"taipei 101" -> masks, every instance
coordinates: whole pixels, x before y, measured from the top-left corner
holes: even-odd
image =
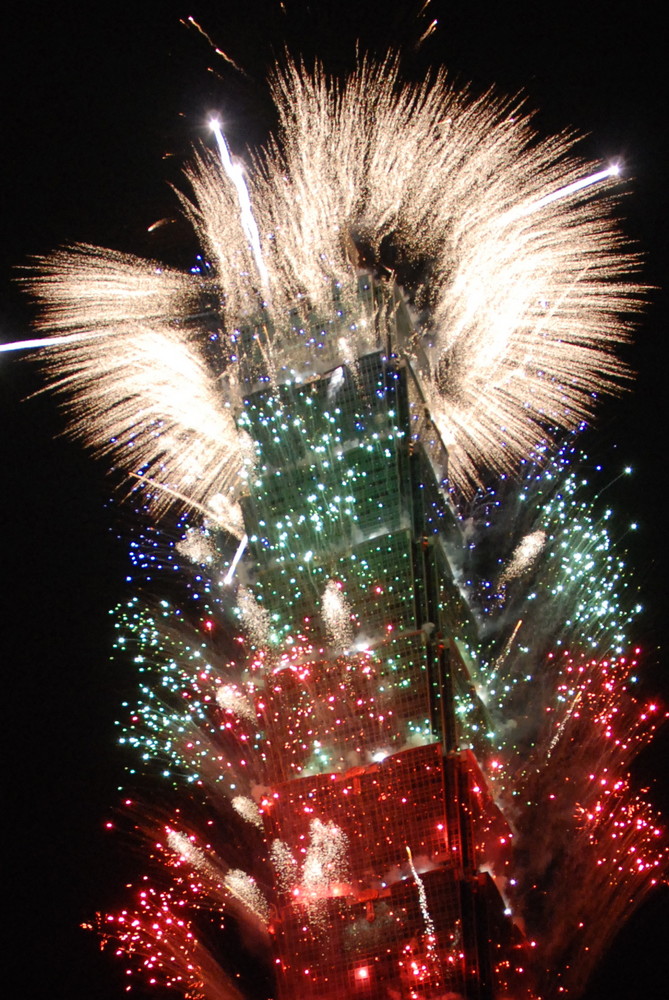
[[[669,982],[668,694],[660,617],[665,574],[663,373],[665,184],[660,175],[659,28],[648,11],[483,3],[272,0],[168,5],[151,2],[17,14],[6,39],[11,85],[0,330],[4,460],[6,721],[13,859],[13,977],[23,997],[194,1000],[661,1000]]]

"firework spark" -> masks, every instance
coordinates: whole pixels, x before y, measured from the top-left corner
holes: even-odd
[[[546,542],[546,533],[538,528],[524,537],[513,552],[511,558],[499,578],[498,585],[501,589],[508,581],[521,574],[529,571],[536,562],[545,546]]]
[[[267,646],[270,640],[271,619],[269,613],[259,603],[246,587],[239,586],[237,596],[237,603],[242,621],[253,643],[260,648]]]
[[[449,449],[451,481],[463,489],[477,480],[482,465],[507,472],[547,436],[549,427],[574,427],[591,412],[593,394],[615,391],[626,372],[611,350],[629,335],[625,316],[639,308],[639,287],[630,279],[635,259],[624,251],[606,199],[588,196],[595,182],[607,192],[617,175],[610,168],[586,175],[567,135],[539,141],[525,112],[490,94],[477,100],[455,92],[442,74],[419,86],[400,86],[395,60],[377,66],[367,62],[343,85],[291,65],[275,75],[273,90],[279,114],[279,134],[256,158],[245,184],[219,129],[216,135],[223,161],[200,153],[187,172],[194,199],[181,199],[212,266],[204,274],[182,274],[124,255],[82,246],[42,262],[29,284],[45,305],[43,327],[84,341],[54,342],[47,363],[59,389],[76,394],[74,430],[103,452],[115,439],[114,453],[131,472],[170,464],[158,481],[198,503],[209,503],[215,482],[224,482],[224,496],[238,488],[243,450],[227,408],[235,391],[235,328],[264,315],[266,366],[272,372],[295,340],[284,319],[296,307],[316,315],[330,312],[333,284],[346,295],[357,278],[358,244],[383,265],[382,246],[393,244],[398,258],[426,275],[405,288],[420,314],[414,339],[427,363],[426,384],[435,418]],[[212,379],[229,369],[229,394],[214,386],[205,358],[211,358],[210,320],[217,313],[225,320]],[[354,357],[369,349],[363,316],[349,342]],[[189,398],[189,418],[180,410],[178,399]],[[135,438],[139,434],[135,455],[122,446]]]
[[[515,897],[541,936],[544,967],[539,989],[550,997],[564,990],[579,996],[592,969],[628,915],[656,885],[666,881],[669,871],[669,850],[659,816],[632,790],[627,769],[631,761],[669,715],[654,704],[640,704],[632,693],[630,679],[639,665],[633,660],[575,662],[565,656],[555,713],[513,782],[513,801],[508,804],[517,833],[517,851],[526,860],[517,866]],[[556,856],[560,858],[559,873],[554,869]],[[588,893],[581,891],[587,878]]]
[[[351,610],[342,593],[342,585],[330,579],[322,596],[321,607],[321,613],[330,641],[340,649],[345,650],[353,643],[353,630],[351,620]]]
[[[177,989],[189,1000],[200,1000],[205,996],[214,1000],[242,1000],[241,994],[228,978],[206,947],[199,941],[193,928],[187,919],[172,907],[169,897],[150,889],[143,889],[138,893],[136,910],[108,916],[100,920],[100,930],[103,946],[115,944],[121,948],[116,953],[126,955],[130,971],[136,966],[151,985],[163,985]]]

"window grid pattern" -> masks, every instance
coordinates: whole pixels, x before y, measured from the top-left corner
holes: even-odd
[[[446,823],[446,788],[442,753],[437,744],[393,756],[378,764],[338,777],[328,775],[278,786],[266,819],[268,834],[283,845],[282,858],[292,857],[292,881],[286,878],[273,930],[280,943],[280,997],[347,998],[353,996],[382,996],[386,985],[403,997],[432,997],[445,988],[462,991],[466,964],[463,942],[460,892],[456,875],[458,862],[450,857]],[[348,869],[328,872],[326,851],[322,860],[322,882],[299,878],[313,862],[314,829],[316,824],[332,824],[346,837]]]
[[[260,805],[276,882],[271,925],[278,975],[278,1000],[388,1000],[491,1000],[495,993],[486,934],[501,911],[500,895],[477,872],[478,861],[509,843],[473,756],[443,749],[458,745],[482,714],[457,638],[464,647],[474,634],[449,565],[459,543],[457,526],[443,487],[447,455],[410,366],[377,353],[331,372],[323,365],[336,323],[349,318],[344,309],[322,335],[304,327],[320,377],[301,382],[285,370],[271,389],[249,392],[239,423],[256,442],[256,465],[249,478],[244,514],[250,541],[245,582],[270,619],[270,647],[262,660],[264,673],[255,676],[258,714],[264,729],[268,783]],[[332,580],[339,586],[349,614],[348,648],[338,648],[322,625],[322,597]],[[501,969],[509,953],[505,944],[496,964]],[[385,338],[391,325],[376,325]]]

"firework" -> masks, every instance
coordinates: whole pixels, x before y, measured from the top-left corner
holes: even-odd
[[[177,804],[160,823],[138,820],[143,836],[173,876],[174,890],[145,890],[137,914],[108,918],[103,932],[192,998],[235,995],[177,906],[228,913],[248,930],[260,955],[271,941],[280,1000],[363,996],[551,998],[580,988],[625,915],[667,874],[667,850],[659,822],[629,786],[628,765],[663,713],[634,696],[624,603],[625,573],[603,518],[584,506],[569,446],[550,459],[550,441],[589,417],[595,395],[615,391],[629,374],[614,355],[641,297],[607,197],[618,173],[579,162],[568,134],[540,140],[522,108],[491,94],[477,100],[454,91],[440,72],[419,87],[401,86],[394,59],[365,63],[343,84],[291,64],[273,77],[279,131],[244,172],[215,124],[219,158],[200,150],[186,172],[191,193],[180,197],[208,262],[187,276],[122,255],[79,246],[41,262],[28,283],[44,304],[45,369],[73,412],[73,430],[142,487],[158,527],[171,506],[182,510],[165,539],[166,563],[188,582],[184,601],[133,599],[117,611],[118,649],[134,657],[142,676],[138,704],[128,707],[121,739],[167,781]],[[520,469],[522,486],[476,495],[481,478]],[[154,565],[156,540],[134,541],[136,566]],[[188,806],[206,817],[206,836],[183,820]],[[597,900],[583,900],[577,888],[592,877]],[[390,253],[402,291],[384,266]],[[490,548],[495,550],[493,572],[482,571]]]
[[[435,419],[449,448],[451,480],[463,488],[477,480],[481,466],[506,471],[546,438],[548,427],[576,427],[591,410],[593,393],[614,391],[626,373],[611,349],[629,334],[624,316],[638,308],[639,289],[630,278],[635,258],[624,253],[606,198],[592,199],[592,184],[606,188],[618,179],[611,169],[593,173],[573,155],[573,141],[565,135],[542,141],[533,132],[528,114],[492,94],[476,100],[455,92],[441,74],[419,87],[400,86],[394,60],[378,66],[366,62],[343,86],[292,65],[275,77],[273,88],[280,119],[278,136],[259,156],[245,180],[218,130],[223,162],[201,152],[186,173],[194,196],[182,199],[211,265],[199,274],[181,274],[131,257],[83,245],[39,263],[39,276],[27,282],[45,305],[43,326],[56,332],[46,362],[59,388],[74,392],[74,430],[100,452],[110,450],[129,471],[153,477],[161,504],[176,499],[209,507],[217,483],[224,498],[237,488],[244,454],[230,411],[236,391],[239,328],[264,315],[255,338],[269,372],[298,365],[308,317],[330,314],[333,283],[346,297],[357,278],[360,245],[382,267],[384,245],[408,266],[429,261],[424,277],[406,289],[421,315],[416,342]],[[370,348],[370,329],[382,319],[374,308],[357,322],[342,325],[339,355],[356,357]],[[297,305],[302,320],[285,329],[285,319]]]
[[[352,644],[353,634],[351,623],[351,612],[341,591],[341,586],[334,581],[330,580],[327,585],[323,594],[321,612],[330,640],[340,648],[345,649]]]
[[[207,949],[197,939],[189,922],[170,908],[169,901],[163,896],[157,896],[149,890],[141,890],[138,895],[138,908],[134,911],[124,911],[100,921],[99,929],[103,943],[120,945],[118,953],[126,955],[151,985],[164,985],[177,989],[190,1000],[200,1000],[205,996],[220,1000],[241,1000],[241,995]]]

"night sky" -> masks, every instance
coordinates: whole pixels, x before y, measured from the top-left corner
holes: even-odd
[[[541,132],[571,126],[586,136],[580,152],[596,161],[620,160],[627,178],[623,208],[626,230],[644,255],[642,280],[655,287],[628,358],[640,373],[632,393],[606,404],[584,443],[615,475],[628,463],[636,472],[610,489],[621,536],[630,519],[640,530],[626,539],[645,609],[634,636],[645,649],[645,688],[669,699],[663,617],[666,600],[666,365],[668,248],[666,108],[660,100],[666,56],[659,4],[496,2],[431,4],[440,27],[416,53],[411,44],[420,34],[410,1],[320,0],[265,4],[250,0],[195,3],[140,0],[135,5],[111,1],[103,5],[75,2],[50,5],[46,13],[27,3],[6,16],[0,30],[3,125],[0,341],[30,337],[31,305],[15,281],[30,258],[72,241],[88,241],[189,267],[197,250],[171,189],[193,143],[207,138],[207,116],[217,111],[235,152],[262,141],[274,121],[264,82],[266,69],[287,43],[292,52],[319,53],[331,69],[351,66],[356,38],[382,54],[390,44],[404,44],[406,73],[418,79],[429,65],[446,65],[456,79],[481,93],[495,83],[502,92],[526,94]],[[11,355],[0,359],[3,576],[4,755],[7,885],[4,910],[12,921],[5,977],[20,1000],[112,1000],[123,995],[121,964],[99,953],[95,936],[78,928],[99,909],[123,903],[122,884],[133,863],[103,831],[124,772],[114,725],[121,701],[135,689],[131,665],[109,664],[112,624],[108,610],[124,596],[128,557],[121,537],[128,512],[118,513],[104,469],[63,436],[64,421],[52,399],[40,394],[39,368]],[[586,998],[666,998],[669,979],[669,909],[666,891],[651,898],[617,939]],[[669,818],[668,742],[665,734],[639,761],[634,776]],[[238,72],[213,52],[201,35],[179,22],[190,14],[245,72]],[[148,226],[163,217],[175,220],[149,235]]]

